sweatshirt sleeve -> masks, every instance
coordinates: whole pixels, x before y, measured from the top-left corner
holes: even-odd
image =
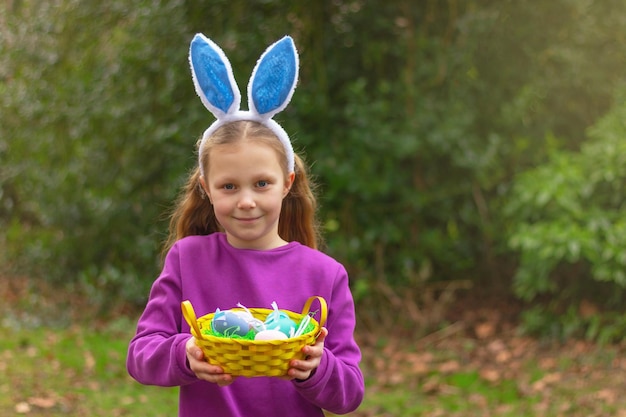
[[[361,356],[360,350],[354,339],[354,331],[356,322],[354,303],[348,284],[348,276],[342,265],[339,269],[331,297],[328,301],[329,309],[326,326],[329,332],[324,345],[324,352],[320,365],[309,379],[301,382],[294,382],[296,389],[312,403],[335,414],[346,414],[357,409],[364,397],[364,382],[362,373],[359,367]]]
[[[130,375],[139,382],[148,385],[171,386],[178,386],[197,381],[194,374],[187,368],[185,346],[186,342],[191,335],[181,333],[182,314],[180,304],[182,296],[178,250],[175,244],[168,254],[165,261],[164,268],[152,287],[147,305],[138,322],[136,336],[130,341],[127,359],[127,369]]]

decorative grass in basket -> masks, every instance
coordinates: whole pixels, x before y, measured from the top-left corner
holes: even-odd
[[[207,314],[198,319],[189,300],[181,302],[182,312],[189,326],[197,344],[201,349],[210,364],[221,366],[226,373],[236,376],[252,377],[257,376],[285,376],[289,368],[289,362],[293,359],[303,359],[302,347],[314,344],[321,328],[325,324],[327,316],[327,305],[325,299],[319,296],[312,296],[306,301],[301,314],[285,310],[280,310],[298,325],[309,316],[306,332],[296,336],[280,340],[252,340],[240,337],[232,337],[217,336],[211,327],[212,321],[216,313]],[[243,311],[251,313],[254,318],[262,322],[276,310],[261,308],[236,308],[229,311]],[[316,321],[310,313],[311,304],[317,299],[320,305],[320,322]]]

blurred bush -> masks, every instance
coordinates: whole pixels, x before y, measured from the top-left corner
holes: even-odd
[[[104,3],[75,0],[20,0],[0,4],[0,228],[0,256],[4,265],[86,292],[104,307],[122,301],[141,305],[159,268],[159,249],[166,232],[166,215],[189,169],[194,166],[194,142],[213,119],[194,94],[187,61],[188,42],[196,32],[204,32],[224,48],[243,89],[258,56],[269,43],[289,32],[296,39],[302,62],[300,83],[292,105],[278,117],[308,160],[320,185],[321,215],[328,244],[327,251],[346,264],[354,280],[356,300],[371,300],[383,287],[402,295],[440,283],[472,281],[475,288],[492,289],[506,296],[512,287],[516,296],[535,303],[554,296],[560,300],[554,314],[580,301],[593,288],[601,299],[606,290],[617,307],[625,279],[621,247],[622,126],[626,5],[620,1],[558,0],[536,4],[508,1],[367,1],[298,2],[278,1],[114,0]]]

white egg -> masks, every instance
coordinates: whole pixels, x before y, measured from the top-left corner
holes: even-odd
[[[255,336],[255,340],[281,340],[289,338],[282,332],[278,330],[265,330],[258,332]]]

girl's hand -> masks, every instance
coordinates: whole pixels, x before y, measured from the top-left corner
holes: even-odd
[[[196,345],[193,336],[186,343],[186,354],[190,369],[195,374],[197,378],[223,386],[230,385],[234,380],[233,376],[229,374],[225,374],[222,368],[218,366],[212,365],[205,361],[204,355],[201,349]]]
[[[323,326],[315,344],[310,346],[305,346],[302,350],[305,355],[305,360],[292,360],[290,363],[290,368],[288,371],[287,378],[290,379],[306,380],[311,376],[319,365],[324,351],[324,341],[329,331]]]

